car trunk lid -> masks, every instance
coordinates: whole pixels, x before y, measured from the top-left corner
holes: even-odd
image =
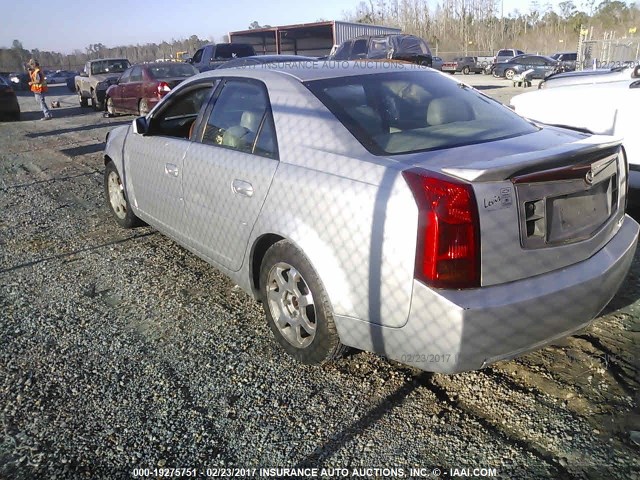
[[[412,165],[434,171],[434,163],[440,167],[435,170],[473,185],[479,214],[481,285],[494,285],[545,273],[585,260],[602,248],[617,232],[624,216],[627,177],[626,161],[619,147],[620,142],[609,137],[582,137],[574,137],[574,142],[560,142],[544,150],[512,149],[514,141],[505,141],[511,146],[476,145],[475,155],[471,155],[468,147],[449,149],[449,160],[413,159]],[[502,151],[503,155],[488,156],[492,152]],[[555,129],[562,136],[564,131]]]

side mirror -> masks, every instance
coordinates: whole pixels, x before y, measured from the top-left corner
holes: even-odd
[[[148,132],[149,125],[148,121],[146,117],[142,116],[137,118],[133,120],[132,125],[133,133],[145,136]]]

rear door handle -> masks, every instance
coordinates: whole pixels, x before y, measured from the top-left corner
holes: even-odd
[[[248,197],[252,196],[254,192],[252,184],[248,182],[241,180],[236,179],[232,183],[232,188],[235,193]]]
[[[165,164],[165,174],[176,177],[178,176],[179,172],[177,165],[169,163]]]

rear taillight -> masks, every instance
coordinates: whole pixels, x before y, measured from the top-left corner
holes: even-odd
[[[171,88],[168,83],[167,83],[163,81],[158,83],[157,90],[157,95],[158,97],[162,97],[166,95],[166,94],[170,92]]]
[[[437,174],[418,169],[403,171],[403,176],[411,189],[417,204],[419,212],[418,230],[416,252],[415,278],[431,286],[438,288],[474,288],[480,286],[480,261],[478,209],[471,185]]]

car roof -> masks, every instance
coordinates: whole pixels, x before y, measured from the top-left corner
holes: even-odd
[[[379,61],[372,60],[360,61],[343,61],[326,60],[322,61],[302,61],[286,63],[278,63],[251,65],[236,69],[223,69],[219,74],[217,69],[205,72],[195,77],[199,78],[223,76],[232,74],[236,75],[240,72],[246,72],[248,77],[273,76],[286,76],[294,78],[301,82],[326,79],[381,73],[408,71],[420,71],[436,73],[431,69],[407,62],[389,60]]]

